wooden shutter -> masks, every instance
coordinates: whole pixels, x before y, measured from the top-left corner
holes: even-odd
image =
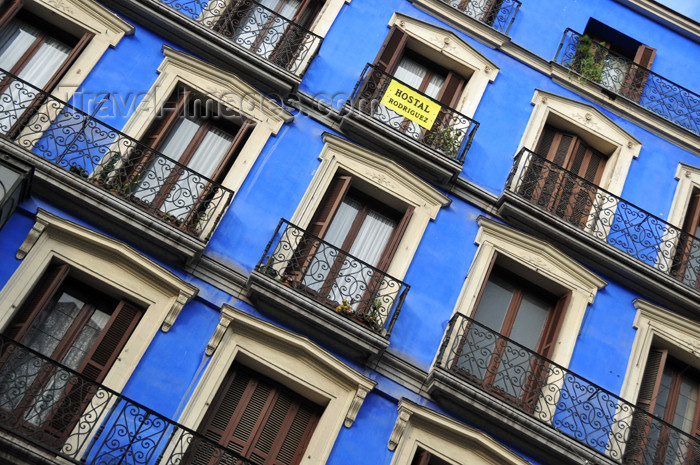
[[[6,336],[15,340],[20,341],[36,318],[38,314],[44,310],[68,275],[71,266],[65,264],[50,267],[42,276],[32,290],[29,296],[25,302],[20,308],[4,332]]]
[[[641,44],[638,48],[634,58],[634,63],[630,67],[625,77],[620,93],[631,100],[637,102],[640,100],[642,94],[649,74],[648,70],[650,69],[656,54],[656,49]]]
[[[643,375],[637,400],[637,406],[646,412],[653,414],[654,408],[659,390],[663,371],[665,366],[668,355],[667,349],[660,349],[652,348],[649,354]]]
[[[394,229],[377,264],[377,268],[383,271],[387,270],[398,248],[398,246],[405,232],[414,211],[414,206],[409,206],[400,221]]]
[[[678,243],[672,266],[672,272],[674,276],[692,285],[692,277],[686,280],[685,277],[689,264],[692,260],[692,253],[694,248],[700,248],[700,244],[696,243],[696,235],[700,226],[700,191],[694,190],[692,194],[682,227],[683,232],[678,239]],[[700,289],[700,276],[697,276],[694,286]]]
[[[117,306],[97,340],[91,348],[81,367],[77,371],[90,380],[101,384],[135,327],[143,313],[141,309],[129,303],[122,301]],[[95,393],[95,386],[90,383],[84,382],[76,378],[76,382],[71,384],[67,392],[57,405],[56,409],[45,427],[45,432],[57,438],[60,442],[72,429],[91,398]]]
[[[293,17],[290,19],[294,22],[305,28],[309,27],[320,9],[321,3],[317,0],[302,0],[302,1]]]
[[[142,309],[122,300],[118,305],[83,363],[83,365],[78,371],[87,377],[97,382],[101,382],[104,378],[136,326],[143,313]]]
[[[376,67],[390,74],[392,74],[399,60],[403,53],[407,40],[407,34],[397,26],[393,25],[390,30],[374,61]]]
[[[442,87],[438,96],[440,103],[453,109],[457,106],[465,85],[466,84],[466,80],[456,73],[450,71]]]
[[[207,413],[201,430],[205,436],[237,452],[256,463],[287,465],[295,465],[299,463],[319,418],[319,411],[318,407],[276,383],[242,366],[235,364],[228,373],[227,377]],[[194,464],[207,463],[211,452],[206,451],[198,454],[194,459]]]
[[[683,231],[691,235],[695,235],[700,224],[700,191],[694,191],[691,198],[683,226]]]
[[[306,232],[319,238],[323,238],[337,210],[350,187],[352,176],[336,175],[330,185],[316,211],[308,227]]]

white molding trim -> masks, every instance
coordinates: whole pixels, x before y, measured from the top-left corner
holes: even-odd
[[[123,37],[134,33],[134,27],[107,8],[92,0],[27,0],[22,7],[44,18],[49,22],[76,34],[82,35],[86,31],[94,35],[79,56],[56,85],[51,94],[58,99],[68,101],[100,59],[108,47],[115,47]]]
[[[379,192],[389,197],[394,201],[406,206],[413,206],[415,210],[411,218],[387,273],[399,280],[403,279],[429,222],[435,219],[440,209],[450,204],[450,199],[400,165],[380,155],[332,134],[324,133],[323,137],[325,144],[319,157],[321,164],[291,219],[292,223],[303,229],[307,227],[320,202],[337,172],[341,171],[362,181],[374,191]]]
[[[572,294],[551,359],[565,368],[569,365],[580,328],[588,306],[593,303],[598,290],[606,286],[607,282],[548,243],[540,240],[496,221],[481,217],[477,220],[480,227],[475,242],[479,246],[458,299],[454,312],[469,316],[475,311],[476,301],[494,255],[506,257],[526,269],[539,279],[554,286],[558,289]]]
[[[690,201],[690,199],[693,189],[700,189],[700,168],[683,163],[679,163],[675,176],[678,181],[671,208],[667,220],[668,223],[682,229]]]
[[[454,109],[471,118],[475,112],[488,84],[494,81],[500,70],[498,66],[477,51],[453,32],[395,11],[389,23],[389,27],[397,24],[408,36],[408,47],[443,66],[469,78],[458,104]]]
[[[430,409],[402,398],[398,405],[398,417],[389,444],[389,450],[396,449],[391,465],[410,465],[419,446],[443,459],[456,464],[483,465],[529,465],[530,463],[510,450],[490,436],[481,431],[463,424]]]
[[[325,463],[333,447],[336,438],[343,425],[350,428],[367,393],[373,389],[376,383],[345,364],[306,338],[259,319],[236,308],[224,304],[222,311],[231,321],[178,422],[193,429],[197,429],[231,365],[235,360],[277,381],[324,408],[301,464],[306,465]]]
[[[538,89],[534,93],[531,103],[534,107],[527,125],[520,142],[518,149],[525,148],[534,151],[546,123],[553,120],[574,130],[590,144],[595,146],[609,157],[606,163],[599,186],[617,196],[621,194],[632,160],[640,155],[642,144],[636,138],[621,128],[594,106]]]
[[[638,12],[672,29],[689,38],[695,42],[700,44],[700,23],[693,20],[655,1],[643,0],[614,0],[626,6],[634,11]]]
[[[620,396],[632,404],[636,403],[649,352],[652,346],[669,349],[675,357],[683,359],[696,367],[700,369],[700,324],[691,320],[676,314],[664,308],[641,299],[634,299],[634,305],[637,311],[633,326],[637,330],[633,344]]]
[[[198,289],[125,244],[119,241],[39,209],[36,215],[36,224],[20,249],[25,253],[22,262],[0,292],[0,302],[4,310],[0,314],[0,328],[6,327],[15,312],[22,304],[53,259],[70,265],[73,273],[89,285],[99,288],[116,297],[125,298],[145,308],[145,312],[102,384],[118,392],[123,388],[155,335],[165,322],[171,325],[184,304],[197,294]]]

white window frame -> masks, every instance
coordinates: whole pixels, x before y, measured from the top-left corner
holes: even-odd
[[[324,408],[312,436],[300,465],[312,465],[325,463],[330,454],[337,436],[343,426],[350,429],[367,394],[375,387],[376,383],[345,364],[308,339],[269,323],[228,305],[223,305],[220,322],[207,348],[207,354],[213,354],[199,382],[177,423],[196,430],[199,426],[234,360],[278,382]],[[175,453],[176,441],[172,441],[166,455]]]
[[[398,405],[398,416],[388,444],[389,450],[396,450],[390,465],[410,465],[419,447],[454,465],[530,465],[528,461],[519,456],[491,437],[481,431],[463,424],[423,406],[402,398]]]

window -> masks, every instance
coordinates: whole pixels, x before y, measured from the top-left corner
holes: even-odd
[[[700,326],[695,319],[689,319],[641,299],[635,299],[634,304],[637,310],[634,325],[636,331],[620,397],[636,403],[638,411],[628,420],[629,413],[620,412],[618,421],[621,425],[612,434],[619,434],[624,430],[629,430],[625,449],[613,451],[620,456],[624,455],[631,462],[653,465],[695,465],[700,454],[700,418],[699,405],[700,374],[697,359],[699,353],[697,343],[700,339]]]
[[[461,338],[452,369],[474,380],[487,389],[528,411],[534,411],[541,388],[547,361],[533,354],[538,354],[547,359],[551,357],[570,297],[570,291],[558,296],[505,269],[498,263],[495,255],[489,275],[482,288],[471,317],[478,325],[470,324]]]
[[[593,303],[598,290],[607,285],[605,281],[547,243],[485,218],[478,218],[480,229],[475,241],[479,246],[454,311],[473,319],[478,323],[471,323],[463,341],[456,339],[453,344],[462,344],[465,357],[481,365],[453,366],[479,382],[485,382],[523,408],[532,408],[539,388],[521,379],[507,380],[499,370],[499,363],[508,363],[527,373],[538,374],[541,366],[536,361],[542,359],[523,350],[508,346],[505,340],[493,335],[493,331],[503,332],[522,346],[564,367],[568,366],[587,306]],[[507,347],[508,359],[492,356]],[[479,351],[479,344],[486,348],[483,352]],[[442,366],[452,366],[444,361]],[[547,412],[541,412],[542,416],[543,420]],[[473,348],[469,353],[469,343]]]
[[[0,9],[0,69],[4,70],[0,84],[0,96],[5,103],[0,104],[0,132],[10,136],[17,136],[24,120],[30,115],[24,111],[41,104],[36,91],[5,74],[10,73],[44,91],[51,93],[65,101],[69,99],[108,47],[117,45],[123,36],[133,32],[133,27],[97,3],[72,0],[57,2],[49,0],[8,0]]]
[[[256,4],[253,0],[233,0],[215,26],[216,30],[225,36],[230,38],[237,44],[281,66],[286,67],[290,65],[294,59],[297,51],[306,39],[306,32],[298,27],[308,30],[323,4],[320,0],[258,0]]]
[[[419,447],[410,465],[450,465],[449,463],[435,455]]]
[[[546,152],[549,156],[556,157],[556,150],[562,148],[561,158],[562,162],[587,179],[597,180],[595,184],[616,196],[621,194],[632,160],[638,156],[641,149],[641,143],[594,107],[583,103],[541,90],[536,90],[531,102],[534,108],[519,147],[536,151],[551,138],[553,143],[547,143],[550,148]],[[554,139],[555,133],[550,132],[552,128],[561,133],[557,140],[561,141],[566,133],[570,137],[566,152]],[[586,148],[585,152],[574,152],[574,148],[582,149]],[[570,193],[583,196],[578,190]],[[522,165],[518,170],[526,170]],[[540,152],[546,157],[544,149]]]
[[[276,464],[290,464],[299,461],[304,464],[326,463],[341,428],[351,428],[359,410],[376,383],[305,338],[225,304],[222,308],[219,326],[213,334],[207,352],[213,355],[177,423],[204,432],[214,441],[225,430],[230,446],[235,450],[247,451],[255,463],[263,463],[263,455],[268,454],[266,463],[273,463],[271,454],[276,455]],[[164,456],[180,460],[176,442],[171,440],[171,447],[164,452]],[[217,409],[213,400],[227,406]],[[260,435],[256,438],[252,431],[257,431]],[[256,423],[245,421],[258,419]]]
[[[591,17],[583,33],[600,45],[593,44],[594,49],[603,46],[603,50],[593,50],[597,55],[596,60],[603,65],[600,84],[612,91],[635,101],[640,100],[648,74],[645,70],[650,69],[656,54],[656,50],[635,40],[596,20]]]
[[[561,167],[575,176],[552,168],[536,159],[532,159],[525,175],[525,184],[530,192],[520,192],[533,202],[568,222],[583,228],[587,223],[589,213],[596,199],[596,187],[601,179],[607,158],[604,154],[588,145],[585,140],[575,134],[560,130],[548,124],[544,128],[537,146],[536,153],[557,167]],[[579,178],[586,180],[580,182]]]
[[[321,299],[340,304],[344,299],[352,305],[361,302],[375,302],[374,288],[380,287],[372,284],[374,267],[385,272],[392,259],[414,209],[409,207],[399,211],[368,195],[358,188],[362,183],[351,176],[337,175],[332,182],[317,209],[307,230],[307,234],[323,239],[325,243],[318,244],[313,250],[306,250],[306,245],[316,245],[313,239],[302,242],[302,250],[298,252],[301,259],[310,258],[308,265],[302,272],[304,285],[317,293]],[[371,293],[370,298],[366,297],[364,293]]]
[[[135,171],[126,170],[129,175],[139,174],[134,183],[134,175],[124,180],[138,186],[138,191],[131,191],[149,208],[156,209],[175,225],[187,226],[191,218],[195,222],[200,208],[207,208],[206,198],[213,181],[237,193],[268,139],[279,131],[284,123],[292,120],[289,113],[232,74],[221,70],[186,54],[163,46],[164,60],[159,67],[159,76],[122,130],[126,134],[160,151],[181,163],[173,168],[173,164],[160,159],[135,158],[129,162],[137,165]],[[226,206],[222,204],[217,211],[208,212],[207,218],[218,217]],[[211,221],[199,233],[205,238],[211,231]],[[103,160],[101,169],[105,169],[107,160]]]
[[[694,188],[690,197],[682,227],[682,234],[678,241],[677,249],[673,261],[672,270],[672,274],[677,277],[690,286],[700,289],[700,188]]]
[[[402,398],[398,405],[398,416],[389,440],[388,449],[394,452],[391,465],[526,465],[530,463],[485,433],[423,406]]]
[[[205,416],[200,431],[206,437],[238,453],[257,465],[270,464],[297,465],[301,460],[323,409],[276,382],[251,370],[235,362],[227,373],[226,377]],[[191,451],[193,463],[204,463],[210,455],[205,451]]]
[[[333,135],[324,134],[325,147],[320,155],[321,164],[300,204],[292,217],[291,222],[311,234],[328,238],[331,221],[338,216],[337,210],[346,196],[355,194],[359,202],[367,202],[367,216],[353,216],[357,221],[355,238],[343,234],[351,249],[355,245],[355,252],[364,247],[359,229],[361,218],[369,218],[362,236],[370,232],[370,225],[376,230],[384,230],[386,245],[373,253],[378,267],[397,279],[402,279],[406,272],[428,222],[435,218],[440,208],[448,204],[449,199],[405,169],[381,156]],[[397,224],[390,228],[389,224]],[[373,206],[375,213],[371,214]],[[383,216],[383,221],[377,213]]]
[[[695,464],[700,451],[700,445],[695,444],[681,433],[700,439],[700,372],[693,367],[670,356],[667,349],[652,348],[648,356],[637,400],[637,407],[640,411],[634,418],[624,460],[636,461],[648,464]]]
[[[225,115],[215,110],[210,114],[213,101],[197,95],[185,88],[179,88],[164,105],[161,116],[152,123],[143,140],[146,145],[164,154],[172,160],[161,159],[151,154],[138,152],[131,164],[130,182],[134,184],[133,195],[149,206],[149,209],[161,214],[177,224],[187,225],[197,220],[199,211],[206,208],[206,200],[210,190],[209,181],[220,183],[232,165],[253,128],[253,123],[236,115]]]
[[[390,74],[398,72],[400,76],[415,80],[408,83],[418,89],[422,85],[429,95],[444,105],[468,117],[473,117],[479,102],[489,82],[493,82],[500,70],[496,65],[478,52],[458,36],[450,31],[396,12],[389,22],[390,30],[374,61],[377,68]],[[404,56],[406,60],[400,64]]]
[[[71,267],[66,264],[58,264],[50,267],[34,287],[26,300],[5,329],[4,334],[46,357],[98,383],[102,382],[143,314],[142,309],[130,302],[114,298],[89,286],[72,276]],[[0,377],[3,381],[0,393],[0,415],[13,424],[21,424],[44,441],[61,444],[73,426],[94,391],[94,387],[75,380],[72,374],[49,364],[31,353],[17,350],[6,352],[1,360]]]
[[[80,38],[74,37],[55,28],[28,12],[22,11],[8,20],[0,32],[0,69],[46,92],[50,92],[91,38],[92,34],[86,33]],[[27,109],[42,103],[37,91],[3,72],[3,79],[0,85],[0,99],[4,106],[10,104],[12,108],[3,108],[0,124],[0,131],[11,137],[16,136],[23,123],[17,121]]]

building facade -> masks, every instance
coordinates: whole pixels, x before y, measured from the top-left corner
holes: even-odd
[[[700,464],[700,158],[700,24],[651,0],[79,0],[4,0],[0,16],[0,460],[20,464],[352,464],[413,465],[532,464]]]

